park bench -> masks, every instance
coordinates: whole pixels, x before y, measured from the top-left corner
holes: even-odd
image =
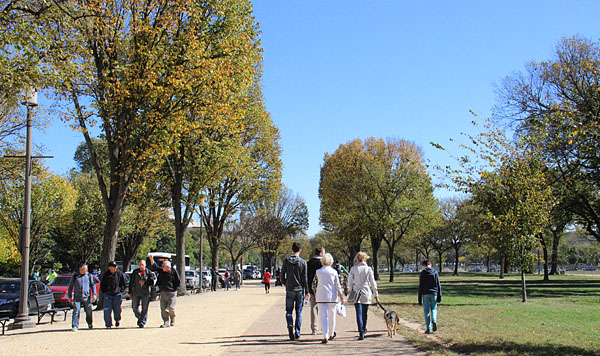
[[[37,323],[39,324],[44,315],[49,314],[51,317],[51,325],[54,321],[54,318],[56,314],[60,312],[64,312],[64,320],[66,320],[67,312],[72,308],[68,307],[64,307],[56,308],[53,306],[54,298],[52,294],[38,294],[35,298],[37,309],[38,321]],[[41,310],[40,306],[44,306],[45,304],[49,307],[45,310]]]
[[[9,322],[11,318],[8,316],[0,316],[0,322],[2,325],[2,335],[5,335],[5,331],[6,323],[8,323]]]

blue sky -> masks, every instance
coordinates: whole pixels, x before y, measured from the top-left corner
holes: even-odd
[[[264,59],[263,91],[267,107],[281,132],[285,184],[305,199],[310,213],[309,236],[320,230],[318,189],[320,168],[325,152],[333,153],[339,145],[355,138],[380,137],[396,137],[410,140],[421,146],[433,164],[448,164],[447,153],[438,151],[429,145],[430,141],[445,143],[470,129],[471,111],[487,117],[495,101],[493,84],[512,73],[523,69],[527,62],[550,59],[556,45],[563,36],[581,35],[596,40],[600,37],[596,14],[600,13],[600,1],[426,1],[284,0],[253,0],[255,16],[260,25]],[[57,121],[43,133],[35,132],[34,142],[46,146],[46,153],[57,157],[46,162],[56,173],[64,173],[73,165],[73,152],[83,136]]]

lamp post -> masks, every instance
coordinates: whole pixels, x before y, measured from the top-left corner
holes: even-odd
[[[31,196],[32,140],[31,136],[32,124],[32,109],[38,106],[37,97],[37,93],[33,88],[26,92],[25,100],[21,103],[27,107],[26,136],[26,157],[25,188],[24,217],[21,236],[20,249],[22,258],[21,267],[21,284],[19,308],[18,314],[14,321],[9,327],[9,329],[17,329],[32,328],[36,326],[29,317],[28,299],[29,291],[28,285],[29,281],[29,260],[30,238],[30,224]]]

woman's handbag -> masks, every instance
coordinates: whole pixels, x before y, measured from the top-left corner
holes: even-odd
[[[361,292],[359,289],[359,291],[351,290],[347,298],[347,303],[350,304],[355,304],[359,301]]]

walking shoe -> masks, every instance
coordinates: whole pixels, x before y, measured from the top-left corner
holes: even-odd
[[[363,340],[364,339],[364,335],[363,334],[359,334],[358,340]]]
[[[106,329],[111,329],[111,326],[106,326]]]
[[[78,328],[76,327],[72,327],[72,332],[77,332]]]
[[[295,334],[295,338],[296,340],[300,338],[300,334]]]
[[[316,335],[317,333],[316,329],[315,331],[314,329],[311,333],[311,335]]]
[[[326,339],[324,339],[320,342],[323,344],[327,344],[328,342],[328,340]]]
[[[174,320],[171,320],[170,325],[171,327],[175,326],[175,324]]]
[[[138,327],[140,328],[144,328],[144,324],[139,324]]]
[[[169,326],[169,322],[165,322],[159,327],[164,328],[168,328]]]
[[[329,337],[329,340],[333,340],[337,335],[335,331],[333,335]]]
[[[430,330],[426,330],[425,333],[426,334],[431,334],[431,331]]]
[[[435,331],[433,332],[437,331],[437,324],[438,323],[434,322],[432,324],[432,331]]]
[[[115,324],[116,327],[119,327],[120,325],[120,321],[116,321]]]
[[[88,329],[93,329],[93,325],[92,324],[88,324]]]
[[[288,326],[288,332],[290,340],[295,340],[294,329],[293,331],[293,326]]]

